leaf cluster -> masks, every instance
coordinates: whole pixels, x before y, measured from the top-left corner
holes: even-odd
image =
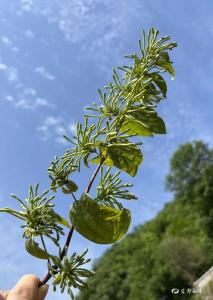
[[[119,171],[113,174],[111,172],[111,167],[108,167],[105,173],[103,168],[101,168],[100,177],[100,181],[97,187],[97,195],[95,199],[94,199],[97,203],[114,207],[122,208],[122,207],[121,203],[117,200],[121,199],[124,200],[134,200],[138,198],[135,195],[131,194],[127,188],[132,187],[133,185],[129,183],[123,183],[119,176],[121,172]]]
[[[85,115],[85,124],[78,123],[76,136],[72,139],[67,138],[75,147],[67,151],[63,157],[62,160],[65,165],[71,163],[73,158],[80,169],[80,162],[82,158],[87,167],[92,163],[98,164],[102,161],[106,166],[113,166],[127,173],[132,176],[135,176],[143,157],[141,151],[138,146],[140,143],[133,142],[131,138],[137,136],[152,136],[155,134],[163,134],[167,132],[164,123],[155,110],[156,106],[161,100],[166,98],[167,88],[165,80],[162,75],[167,72],[174,76],[174,71],[169,56],[168,51],[176,47],[176,43],[167,43],[171,37],[164,37],[158,40],[158,30],[151,29],[148,34],[142,33],[142,38],[139,42],[139,47],[140,51],[139,55],[134,53],[126,57],[133,61],[133,65],[120,67],[117,70],[113,69],[113,81],[108,84],[105,88],[106,92],[99,91],[102,104],[95,103],[87,109],[95,113],[91,115]],[[97,124],[89,123],[91,118],[98,118]]]
[[[48,169],[48,173],[49,177],[51,180],[51,190],[56,193],[57,188],[61,188],[63,193],[65,194],[69,194],[77,191],[78,187],[74,181],[69,179],[70,174],[74,172],[76,170],[76,166],[71,164],[68,165],[70,166],[63,165],[57,157],[55,157],[55,159],[51,162],[51,166]]]
[[[55,278],[53,282],[54,291],[56,291],[56,288],[58,284],[60,288],[62,294],[66,288],[68,292],[72,299],[74,299],[74,295],[71,288],[73,287],[82,290],[87,287],[87,283],[82,279],[85,279],[91,277],[94,273],[94,272],[84,268],[83,265],[91,261],[89,260],[91,259],[85,259],[85,256],[88,251],[88,249],[87,249],[80,255],[75,254],[77,253],[73,253],[69,259],[66,254],[61,261],[61,258],[60,260],[61,254],[62,253],[59,253],[59,257],[53,257],[52,260],[54,264],[54,268],[53,266],[49,264],[49,268],[50,272],[54,277]]]
[[[48,190],[39,195],[38,192],[39,184],[36,184],[35,189],[31,185],[29,188],[28,197],[24,201],[14,194],[11,196],[18,201],[23,211],[17,211],[7,208],[0,209],[0,212],[5,212],[10,214],[24,221],[24,224],[20,227],[24,228],[23,237],[28,240],[40,236],[45,236],[49,238],[57,245],[61,235],[65,235],[63,229],[59,224],[69,226],[69,223],[54,211],[53,207],[56,206],[52,202],[55,196],[54,195],[47,198]]]

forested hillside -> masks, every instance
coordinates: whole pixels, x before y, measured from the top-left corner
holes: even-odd
[[[194,281],[200,277],[207,269],[213,265],[213,151],[202,141],[181,145],[171,159],[170,172],[166,179],[166,185],[169,190],[175,192],[173,201],[165,205],[164,209],[157,215],[155,219],[140,226],[119,243],[115,245],[101,257],[94,267],[96,274],[88,283],[89,289],[78,296],[77,300],[168,300],[177,299],[178,295],[171,294],[171,288],[184,288],[191,287]],[[181,295],[181,299],[193,299],[193,293],[186,293]]]

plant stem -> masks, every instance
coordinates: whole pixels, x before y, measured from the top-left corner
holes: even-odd
[[[90,193],[89,192],[96,177],[105,159],[106,158],[102,158],[99,165],[98,166],[95,171],[91,178],[89,183],[86,189],[86,193]]]
[[[74,200],[77,201],[77,200],[73,192],[71,192],[71,194]]]
[[[62,260],[63,259],[68,248],[70,244],[74,230],[74,228],[72,224],[71,227],[68,233],[67,238],[65,244],[61,253],[60,259]],[[89,193],[90,190],[99,171],[105,159],[106,158],[102,158],[98,166],[92,176],[87,187],[85,192],[88,193]],[[52,276],[49,271],[41,281],[40,280],[39,287],[40,287],[47,283]],[[54,266],[53,267],[54,269]]]
[[[48,253],[44,240],[43,235],[42,237],[42,233],[40,236],[43,247],[46,252],[47,253]],[[50,261],[48,257],[47,261],[48,259],[48,261],[50,265]]]
[[[61,253],[60,259],[62,260],[65,255],[66,251],[66,249],[68,249],[73,233],[74,229],[74,228],[71,224],[71,227],[68,233],[67,238],[65,244]],[[47,283],[52,276],[49,271],[41,281],[40,280],[39,287],[40,287]],[[54,269],[54,266],[53,267]]]

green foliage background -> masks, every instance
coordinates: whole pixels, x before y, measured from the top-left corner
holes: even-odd
[[[89,279],[89,289],[79,295],[78,300],[171,300],[181,296],[181,300],[193,299],[193,294],[172,295],[171,288],[188,288],[192,287],[193,282],[212,266],[213,258],[213,150],[201,141],[181,145],[172,158],[170,166],[170,172],[166,179],[166,187],[174,192],[174,200],[166,205],[162,211],[157,215],[155,219],[140,226],[119,243],[116,244],[101,257],[94,267],[96,274],[93,278]]]

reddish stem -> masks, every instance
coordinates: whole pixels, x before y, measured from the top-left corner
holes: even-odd
[[[71,239],[73,234],[74,228],[72,225],[67,236],[66,242],[63,249],[61,253],[60,259],[62,260],[65,255],[66,251],[66,249],[68,249]],[[39,287],[47,283],[48,281],[52,276],[49,271],[41,281],[40,280]]]
[[[60,259],[62,260],[63,259],[70,244],[74,230],[74,228],[72,224],[71,227],[68,233],[67,238],[65,244],[61,253]],[[99,165],[98,166],[92,176],[86,189],[86,193],[89,193],[90,190],[97,175],[105,159],[106,158],[102,158]],[[52,276],[49,271],[41,281],[40,280],[39,287],[40,287],[47,283]],[[54,269],[54,266],[53,267]]]
[[[91,178],[91,179],[86,189],[86,193],[90,193],[89,192],[96,177],[105,159],[106,158],[102,158],[99,165],[98,166],[95,171]]]

